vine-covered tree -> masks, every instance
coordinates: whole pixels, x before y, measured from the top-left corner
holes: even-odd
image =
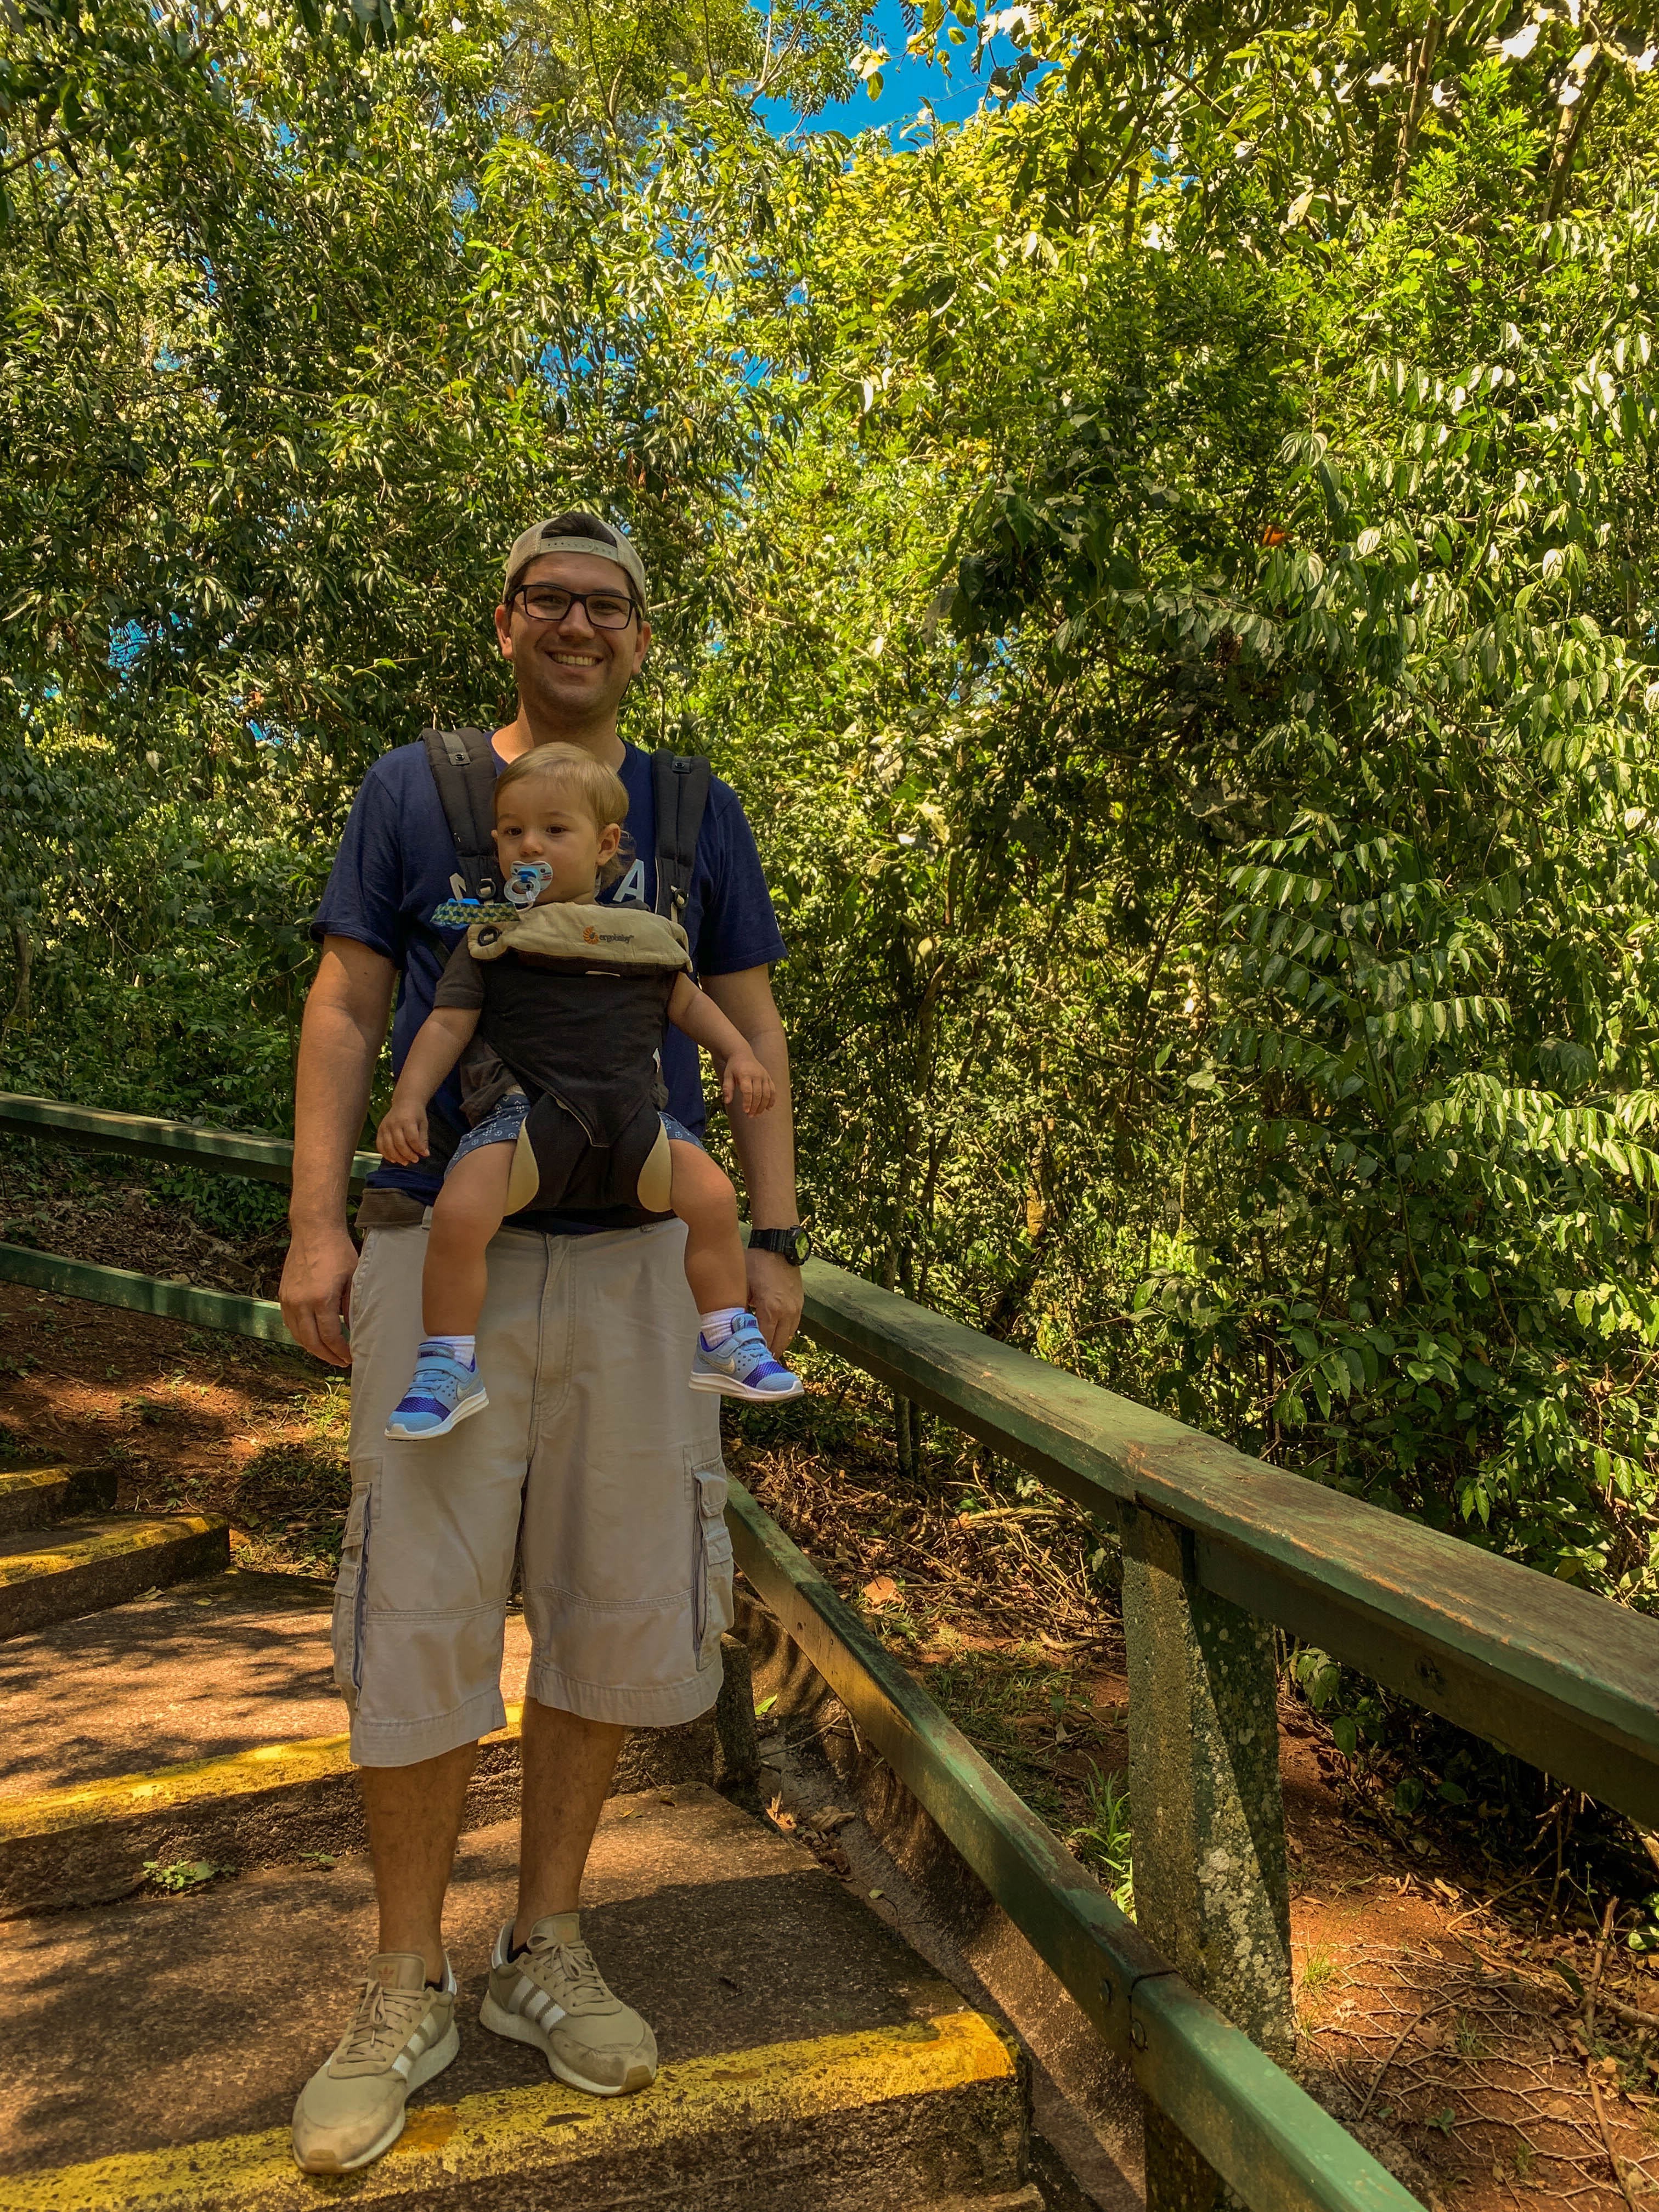
[[[662,601],[635,736],[706,746],[750,803],[784,905],[805,1176],[824,1245],[850,1265],[1304,1470],[1644,1605],[1659,1597],[1650,941],[1654,927],[1656,101],[1650,28],[1633,6],[1164,7],[1131,0],[919,12],[917,43],[1013,38],[989,108],[963,125],[849,142],[810,126],[823,101],[875,67],[854,0],[794,6],[365,14],[204,15],[30,15],[2,29],[9,204],[0,240],[0,603],[6,617],[4,917],[14,952],[4,1079],[17,1086],[269,1125],[282,1117],[308,908],[346,796],[376,750],[502,703],[488,617],[500,546],[519,520],[580,487],[638,532]],[[106,35],[125,58],[92,122],[76,41]]]

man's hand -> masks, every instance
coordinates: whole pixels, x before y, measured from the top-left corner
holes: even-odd
[[[740,1097],[744,1112],[752,1116],[769,1110],[775,1103],[776,1088],[772,1078],[752,1051],[746,1047],[732,1053],[726,1062],[721,1082],[721,1097],[729,1111],[737,1097]]]
[[[352,1355],[343,1325],[349,1319],[350,1291],[359,1255],[343,1223],[337,1228],[320,1233],[294,1232],[283,1273],[280,1296],[284,1322],[299,1345],[319,1358],[340,1367],[350,1366]]]
[[[424,1108],[409,1100],[400,1101],[395,1095],[376,1132],[376,1146],[382,1159],[392,1164],[412,1166],[428,1156],[429,1150],[428,1117]]]
[[[749,1302],[764,1339],[775,1357],[781,1357],[799,1328],[803,1306],[803,1293],[799,1270],[776,1253],[750,1249],[746,1255]]]
[[[769,970],[763,967],[704,978],[704,991],[743,1039],[769,1079],[775,1097],[771,1111],[731,1114],[728,1095],[728,1115],[748,1194],[750,1220],[762,1228],[787,1227],[798,1224],[787,1045],[772,996]],[[746,1257],[749,1304],[773,1355],[781,1357],[799,1327],[804,1301],[799,1270],[776,1253],[750,1251]]]
[[[305,1008],[296,1073],[295,1127],[290,1211],[291,1241],[280,1291],[284,1319],[296,1341],[318,1358],[338,1366],[349,1366],[352,1356],[343,1329],[358,1255],[345,1227],[348,1186],[356,1142],[366,1114],[373,1071],[384,1042],[396,973],[392,959],[349,939],[329,935]]]

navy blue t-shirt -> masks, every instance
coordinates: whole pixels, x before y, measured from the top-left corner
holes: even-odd
[[[398,746],[374,764],[357,794],[311,933],[314,941],[335,934],[362,943],[395,962],[400,972],[391,1037],[394,1075],[428,1012],[446,957],[465,932],[453,928],[436,931],[447,951],[441,957],[421,927],[451,894],[450,878],[459,864],[422,742]],[[701,827],[693,881],[683,921],[698,975],[721,975],[775,963],[786,955],[752,833],[734,790],[715,778]],[[620,771],[630,802],[626,826],[636,853],[627,875],[604,895],[603,902],[655,907],[655,826],[649,756],[629,744]],[[706,1118],[697,1047],[672,1025],[665,1030],[661,1061],[671,1115],[700,1133]],[[413,1167],[381,1166],[370,1178],[371,1187],[403,1190],[429,1202],[440,1186],[442,1170],[430,1158]],[[464,1129],[458,1078],[453,1074],[431,1103],[458,1133]]]

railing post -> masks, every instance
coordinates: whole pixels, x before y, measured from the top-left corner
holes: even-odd
[[[1276,2061],[1286,2060],[1295,2048],[1290,1972],[1289,1889],[1279,1759],[1274,1656],[1272,1627],[1198,1587],[1190,1532],[1143,1508],[1122,1506],[1123,1610],[1128,1656],[1130,1788],[1136,1918],[1140,1929],[1185,1979]],[[1218,2177],[1149,2103],[1146,2112],[1147,2212],[1206,2212],[1220,2200]]]

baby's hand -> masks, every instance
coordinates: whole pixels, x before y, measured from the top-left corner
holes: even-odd
[[[768,1111],[775,1102],[775,1086],[769,1074],[753,1053],[745,1050],[732,1054],[726,1063],[721,1083],[722,1097],[729,1110],[736,1097],[740,1096],[744,1112],[752,1116]]]
[[[424,1109],[408,1103],[401,1103],[395,1097],[376,1131],[376,1146],[383,1160],[391,1164],[413,1165],[428,1154],[427,1115]]]

